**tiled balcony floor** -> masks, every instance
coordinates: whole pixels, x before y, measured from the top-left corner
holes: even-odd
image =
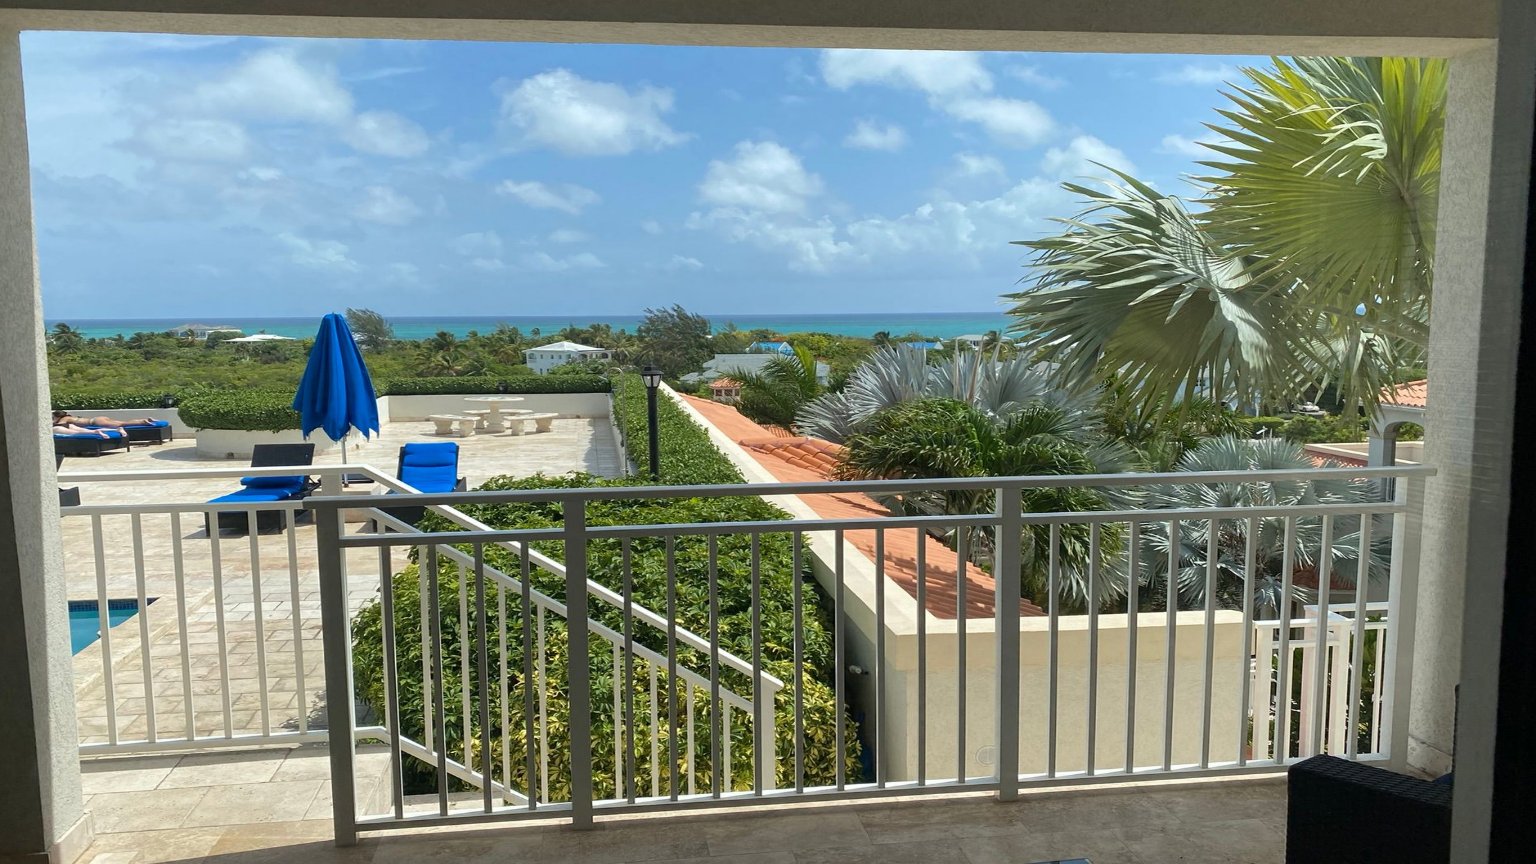
[[[114,821],[99,822],[97,842],[79,859],[80,864],[143,864],[191,860],[219,864],[345,864],[435,861],[495,864],[860,864],[1017,864],[1085,856],[1095,864],[1279,864],[1284,853],[1285,785],[1277,780],[1026,792],[1017,803],[999,804],[985,794],[783,806],[764,811],[731,810],[605,818],[593,831],[575,832],[559,822],[438,829],[366,835],[359,846],[341,850],[332,845],[322,776],[323,750],[308,748],[308,759],[281,763],[267,783],[221,785],[250,780],[250,770],[222,770],[203,765],[158,766],[139,776],[141,786],[154,778],[151,795],[200,798],[190,803],[142,801],[137,822],[124,819],[122,806],[114,807]],[[308,783],[304,816],[287,821],[253,821],[276,814],[272,803],[291,797],[278,775],[294,774],[288,785]],[[100,821],[106,807],[130,800],[120,793],[98,793],[88,804]],[[164,829],[148,831],[157,810]],[[177,787],[182,783],[209,782],[208,788]],[[231,798],[243,798],[243,807],[223,806]]]

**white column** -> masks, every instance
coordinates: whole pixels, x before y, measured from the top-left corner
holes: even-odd
[[[48,384],[36,266],[18,32],[0,28],[0,422],[0,581],[0,766],[4,766],[4,780],[0,784],[0,861],[71,860],[89,841],[89,823],[83,818],[68,620],[50,442],[46,435]]]

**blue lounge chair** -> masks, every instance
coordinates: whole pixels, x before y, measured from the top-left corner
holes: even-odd
[[[400,449],[396,477],[404,483],[424,493],[443,493],[465,491],[466,479],[458,474],[459,445],[453,442],[408,443]],[[413,525],[417,524],[425,515],[425,506],[382,508],[389,515]]]
[[[99,456],[104,453],[119,449],[131,449],[131,440],[127,434],[120,430],[108,429],[106,438],[94,433],[53,434],[56,457],[73,456]]]
[[[117,427],[102,427],[90,426],[86,428],[117,428],[126,434],[130,441],[138,443],[144,443],[159,444],[174,440],[174,435],[170,422],[162,420],[152,420],[148,423]]]
[[[235,503],[246,504],[298,500],[308,496],[317,486],[307,475],[287,476],[254,476],[241,478],[242,488],[235,492],[212,499],[208,503]],[[253,447],[251,467],[307,466],[312,464],[315,444],[310,443],[257,445]],[[225,511],[216,513],[218,531],[249,531],[249,511]],[[279,531],[288,528],[288,512],[281,510],[257,511],[257,532],[274,530]],[[210,520],[205,517],[205,528],[211,535],[213,530]]]

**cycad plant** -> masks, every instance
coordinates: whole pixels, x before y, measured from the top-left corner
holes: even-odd
[[[951,399],[923,399],[902,403],[880,412],[845,443],[839,474],[846,479],[896,479],[1091,474],[1123,470],[1125,451],[1090,438],[1076,418],[1061,408],[1036,401],[1022,406],[1002,422],[967,404]],[[898,512],[914,515],[990,513],[996,504],[992,489],[922,491],[886,496],[881,500]],[[1061,601],[1063,610],[1079,610],[1088,606],[1090,527],[1079,523],[1061,526]],[[1084,487],[1026,489],[1022,494],[1026,513],[1103,511],[1112,506],[1113,496]],[[1047,601],[1050,526],[1030,524],[1021,534],[1023,594],[1043,607]],[[1101,529],[1099,572],[1093,602],[1102,605],[1125,592],[1125,580],[1121,557],[1123,541],[1119,525]],[[983,527],[966,534],[966,549],[974,561],[989,565],[995,546],[994,528]],[[958,536],[952,530],[941,532],[947,544],[958,547]]]
[[[1313,387],[1335,384],[1345,404],[1372,409],[1396,368],[1420,362],[1427,339],[1446,76],[1444,60],[1405,58],[1277,58],[1271,70],[1245,69],[1245,86],[1233,86],[1211,152],[1194,206],[1117,171],[1103,189],[1066,184],[1085,204],[1057,235],[1019,242],[1035,252],[1029,287],[1010,296],[1022,353],[1055,362],[1061,383],[1087,387],[1111,373],[1149,400],[1174,392],[1202,390],[1218,401],[1291,401]]]
[[[1292,592],[1288,599],[1284,593],[1287,516],[1219,519],[1181,519],[1171,541],[1168,522],[1147,522],[1141,530],[1140,577],[1151,598],[1165,598],[1171,557],[1181,609],[1204,605],[1207,593],[1212,535],[1215,531],[1215,597],[1218,608],[1241,609],[1245,591],[1252,591],[1256,618],[1277,618],[1285,602],[1308,602],[1316,596],[1313,590],[1294,585],[1297,574],[1319,575],[1323,568],[1322,517],[1298,517],[1291,536]],[[1303,479],[1299,480],[1160,485],[1146,491],[1141,506],[1146,510],[1299,506],[1323,504],[1360,504],[1380,500],[1381,490],[1371,481],[1354,479]],[[1207,440],[1183,456],[1177,470],[1192,472],[1231,471],[1303,471],[1315,467],[1300,444],[1276,438],[1254,440],[1225,436]],[[1332,515],[1329,582],[1353,586],[1359,573],[1362,516]],[[1390,521],[1375,515],[1367,550],[1367,578],[1384,578],[1390,565]],[[1246,562],[1251,528],[1254,542],[1254,568],[1250,579]]]

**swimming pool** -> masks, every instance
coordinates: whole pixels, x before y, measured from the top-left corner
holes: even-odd
[[[100,638],[100,618],[98,601],[68,601],[72,649],[72,654],[77,654]],[[139,605],[136,599],[114,599],[108,601],[108,619],[110,627],[115,627],[138,613]]]

